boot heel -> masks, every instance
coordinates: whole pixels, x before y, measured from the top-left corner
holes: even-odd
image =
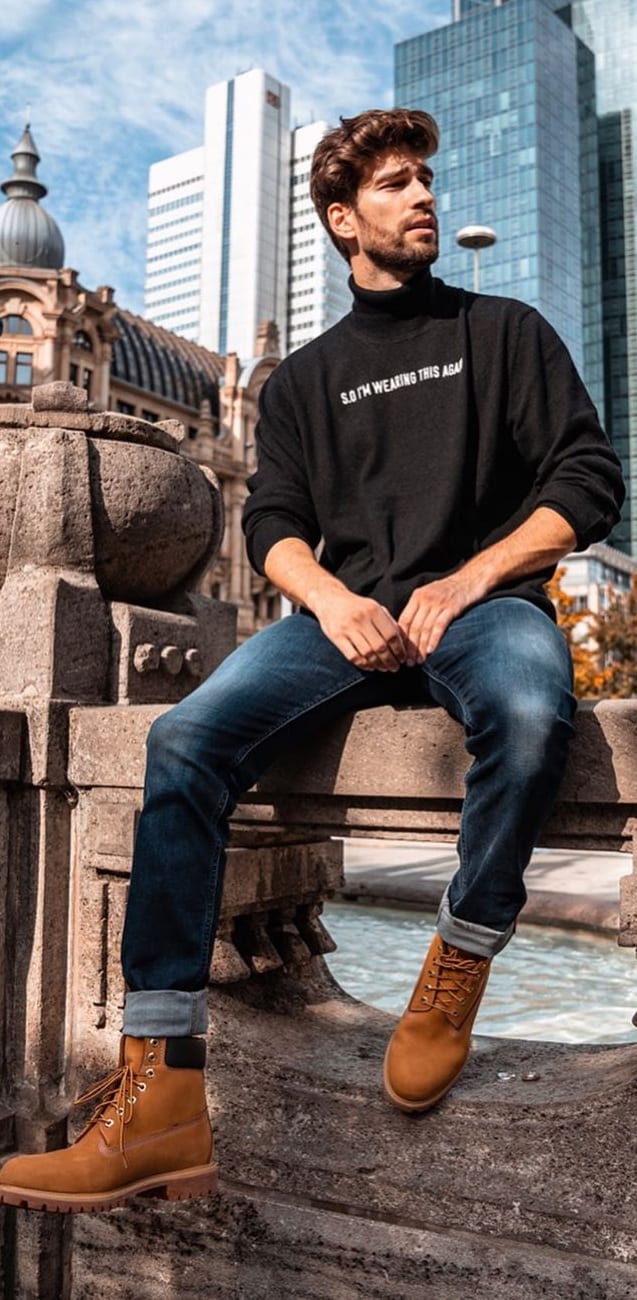
[[[144,1195],[173,1202],[209,1195],[215,1195],[217,1191],[218,1173],[217,1166],[212,1166],[208,1169],[185,1175],[146,1192]]]

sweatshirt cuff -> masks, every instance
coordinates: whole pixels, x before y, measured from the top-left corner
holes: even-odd
[[[250,563],[258,574],[265,576],[264,564],[268,553],[272,546],[279,541],[292,538],[301,540],[312,546],[311,542],[298,525],[288,519],[281,517],[271,516],[258,524],[246,539],[246,546]]]
[[[593,511],[588,503],[581,503],[574,509],[570,501],[566,503],[558,497],[543,497],[534,504],[534,509],[541,507],[550,508],[566,520],[576,534],[577,542],[574,551],[585,551],[592,542],[604,540],[612,528],[612,523],[598,513]]]

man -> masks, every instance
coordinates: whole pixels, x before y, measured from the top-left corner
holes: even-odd
[[[398,110],[365,112],[324,137],[312,161],[312,193],[320,218],[352,268],[353,311],[331,330],[281,363],[263,389],[257,435],[258,462],[243,520],[252,564],[303,609],[242,644],[196,691],[153,723],[123,942],[127,994],[120,1068],[85,1096],[101,1099],[83,1134],[68,1150],[12,1159],[3,1169],[0,1200],[59,1210],[105,1208],[151,1188],[175,1199],[213,1190],[215,1175],[203,1077],[208,971],[219,905],[229,814],[277,753],[345,711],[401,700],[441,705],[463,723],[473,764],[467,776],[457,872],[441,904],[435,934],[410,1002],[387,1047],[383,1083],[389,1100],[405,1111],[427,1111],[448,1091],[462,1070],[492,958],[511,938],[525,895],[523,873],[564,773],[575,705],[570,656],[543,588],[560,557],[605,536],[618,519],[623,494],[619,464],[563,345],[542,317],[523,304],[449,288],[430,274],[439,244],[429,158],[438,146],[437,124],[426,113]],[[323,538],[320,564],[313,553]]]

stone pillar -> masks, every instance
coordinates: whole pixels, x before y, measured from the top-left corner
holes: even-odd
[[[243,545],[243,538],[241,525],[242,511],[242,497],[240,493],[240,486],[235,479],[232,485],[230,525],[232,566],[231,573],[230,598],[233,603],[241,603],[242,595],[242,566],[241,561]]]
[[[637,827],[633,835],[633,850],[632,873],[620,878],[620,925],[618,941],[621,946],[637,948]],[[637,1012],[634,1019],[637,1025]]]
[[[205,397],[200,404],[200,413],[199,430],[195,445],[195,455],[197,460],[209,465],[213,465],[215,457],[215,430],[210,401]]]
[[[69,379],[72,342],[74,331],[74,327],[73,323],[63,318],[60,323],[59,338],[60,336],[60,345],[58,355],[58,372],[57,381],[68,383]]]
[[[95,388],[95,404],[98,409],[107,410],[109,406],[110,392],[110,374],[112,354],[112,344],[110,339],[104,339],[96,359]]]
[[[206,600],[196,591],[198,573],[216,558],[224,515],[216,478],[179,454],[184,429],[171,423],[152,425],[107,413],[90,414],[85,391],[57,382],[34,389],[32,405],[0,406],[0,907],[0,1014],[2,1018],[2,1085],[6,1104],[0,1108],[0,1151],[49,1149],[65,1141],[74,1060],[84,1056],[88,1043],[73,1038],[75,993],[99,1006],[99,990],[86,981],[78,992],[69,976],[82,962],[88,933],[104,924],[99,888],[81,917],[76,913],[76,882],[78,791],[69,775],[69,714],[74,706],[99,705],[120,723],[119,749],[125,750],[127,729],[136,713],[144,736],[149,724],[147,703],[166,705],[182,698],[234,648],[236,615],[228,603]],[[4,1295],[62,1300],[70,1295],[70,1227],[61,1216],[28,1216],[8,1210],[0,1215],[4,1236],[0,1264]],[[109,901],[111,922],[118,946],[125,899],[125,887]]]

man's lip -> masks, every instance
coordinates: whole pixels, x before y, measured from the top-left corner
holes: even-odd
[[[436,227],[436,223],[432,220],[423,219],[422,221],[413,224],[408,227],[409,230],[424,229],[435,231]]]

